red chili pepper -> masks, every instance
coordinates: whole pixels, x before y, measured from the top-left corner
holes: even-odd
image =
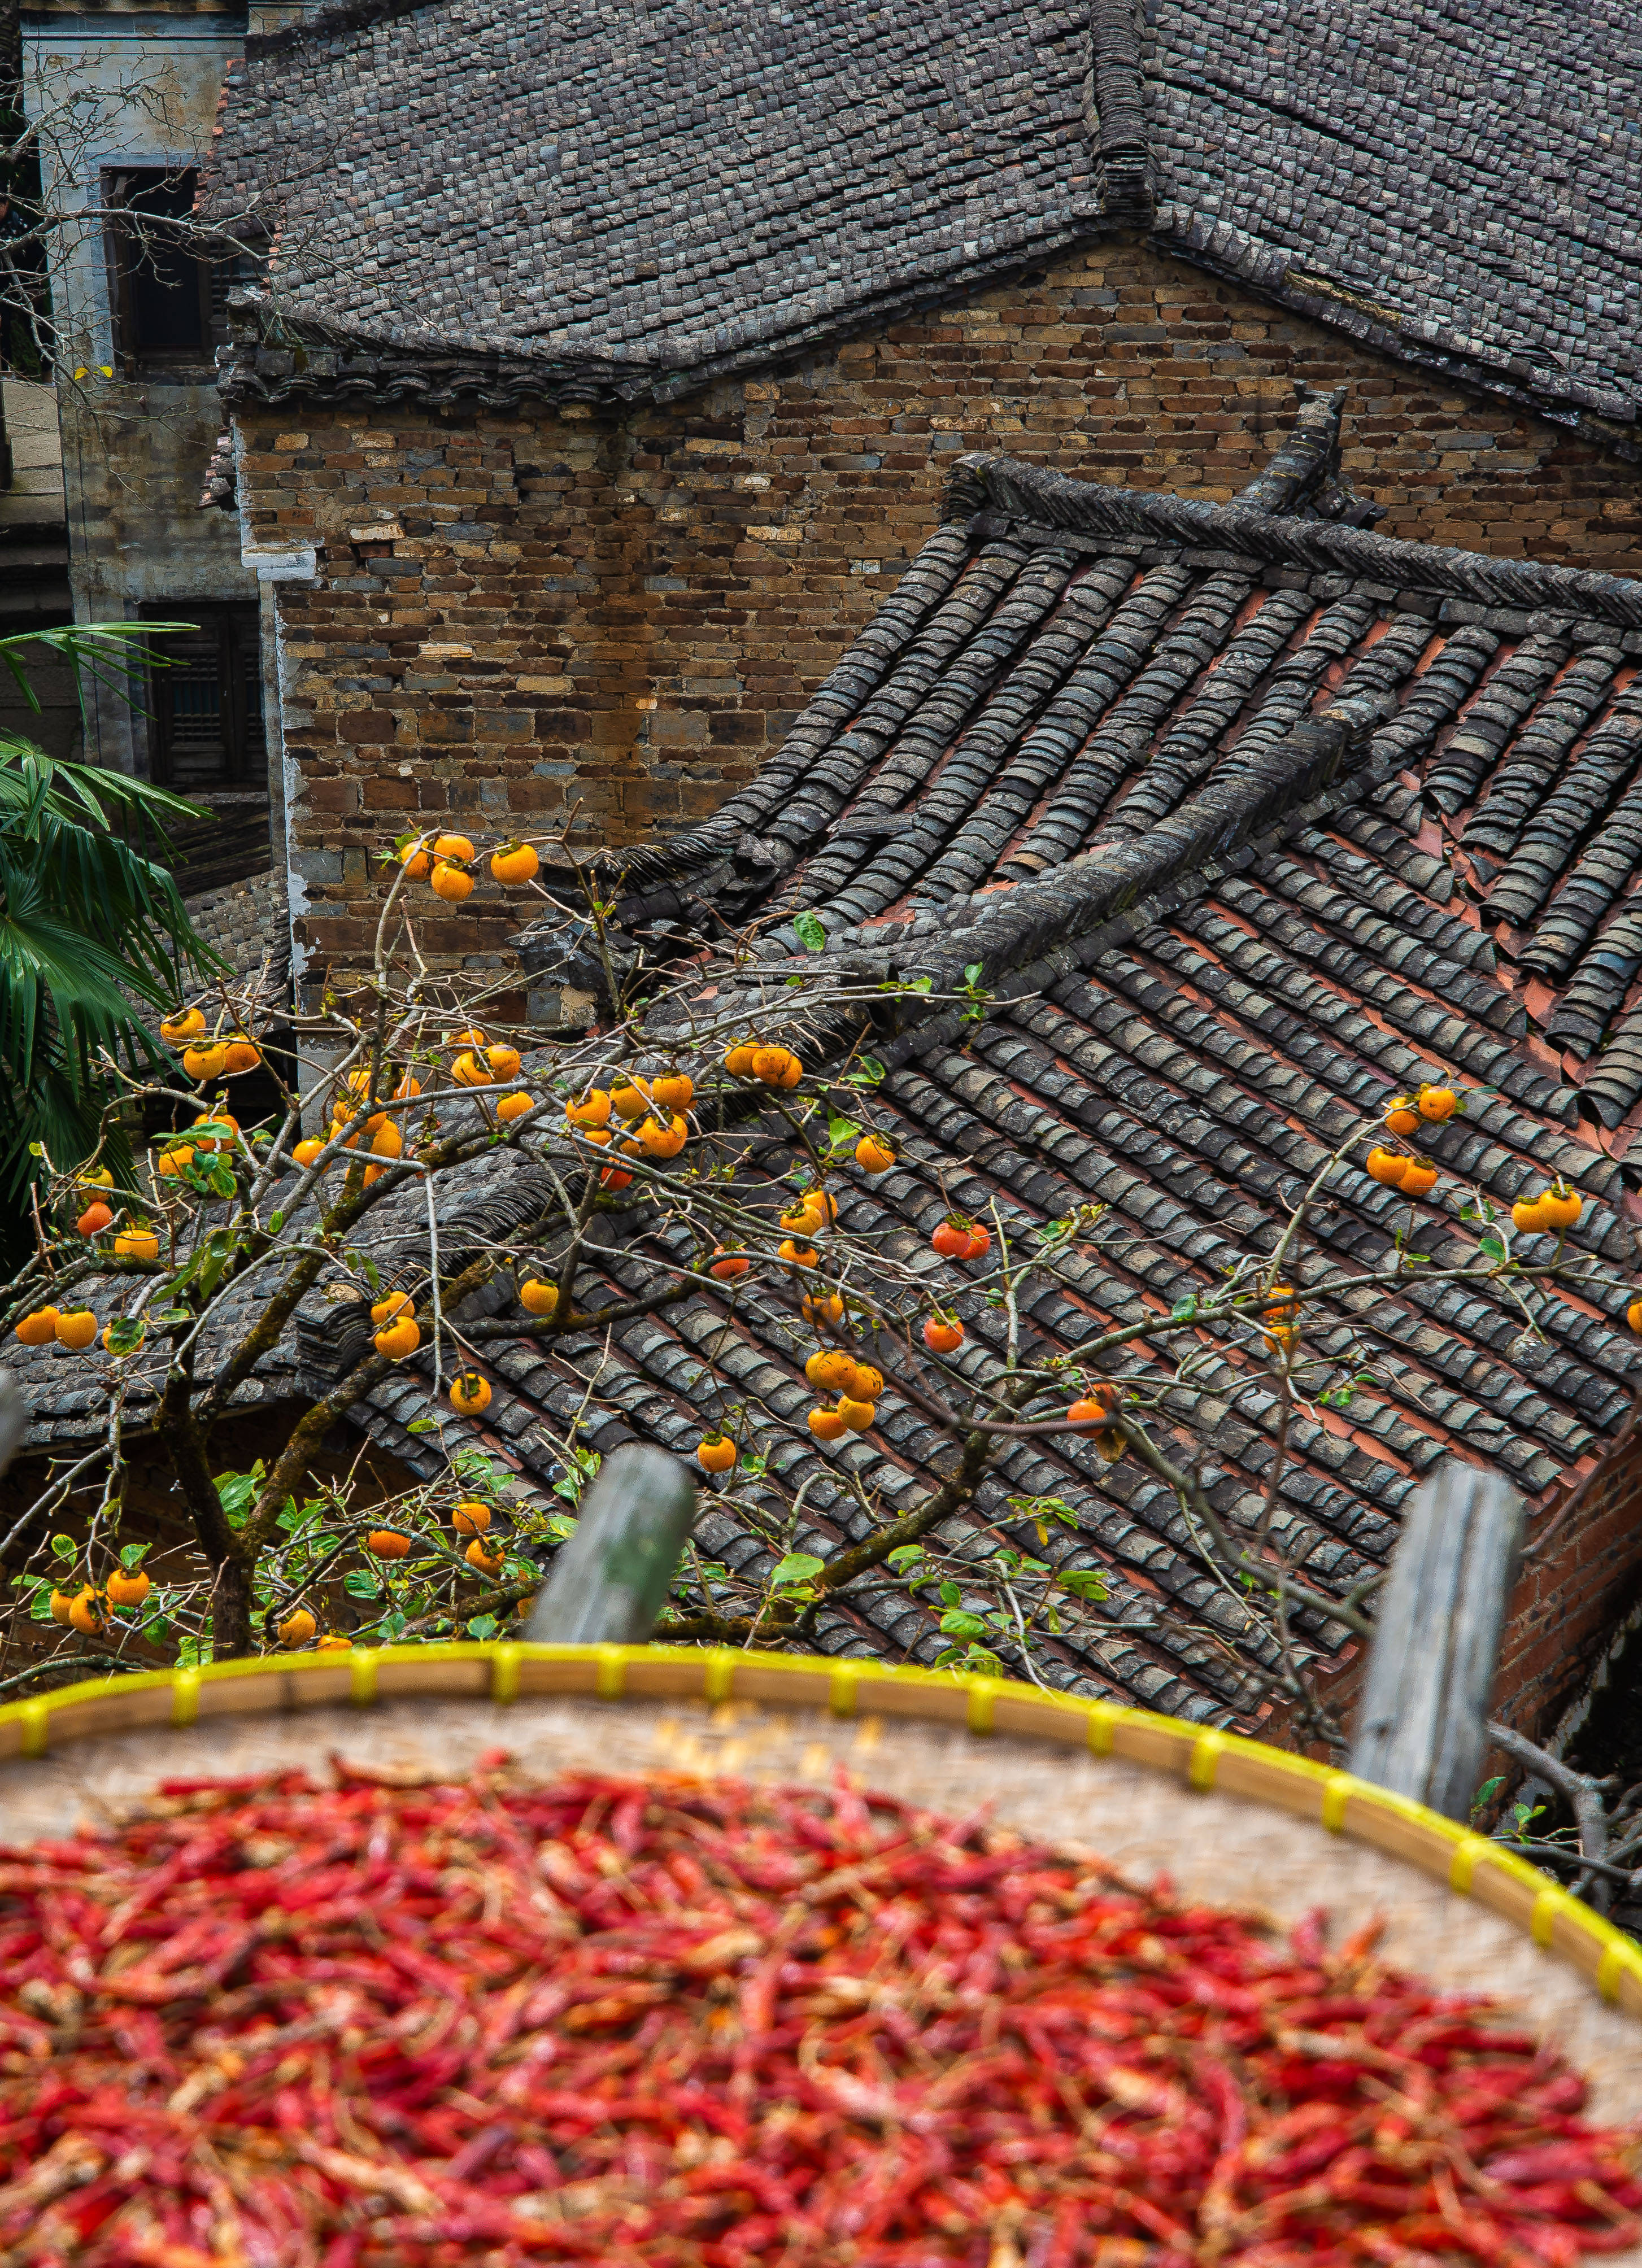
[[[157,1811],[121,1829],[0,1860],[0,2257],[99,2268],[309,2257],[333,2268],[443,2268],[462,2257],[622,2268],[748,2268],[777,2257],[902,2268],[1013,2257],[1038,2268],[1399,2268],[1435,2252],[1507,2268],[1558,2268],[1637,2242],[1636,2137],[1581,2122],[1582,2083],[1480,2000],[1462,2002],[1379,1963],[1371,1931],[1329,1952],[1323,1917],[1307,1916],[1285,1946],[1245,1916],[1135,1892],[1096,1868],[990,1829],[859,1794],[584,1777],[539,1788],[513,1784],[494,1758],[473,1784],[395,1790],[353,1770],[323,1790],[289,1772],[261,1783],[172,1783]]]

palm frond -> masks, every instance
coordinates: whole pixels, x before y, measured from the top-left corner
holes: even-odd
[[[165,847],[166,824],[209,815],[180,795],[101,766],[53,759],[21,736],[0,732],[0,1188],[14,1197],[37,1172],[40,1145],[59,1164],[77,1164],[102,1138],[106,1158],[123,1182],[132,1172],[125,1136],[103,1125],[108,1089],[104,1057],[158,1067],[166,1060],[143,1013],[174,1000],[184,989],[186,970],[206,974],[226,967],[195,932],[172,872],[149,851],[154,837]],[[143,669],[170,665],[147,641],[190,624],[120,622],[30,631],[0,639],[0,661],[37,710],[23,656],[30,646],[58,653],[83,675],[123,686]],[[18,1224],[0,1222],[0,1243],[16,1248]]]

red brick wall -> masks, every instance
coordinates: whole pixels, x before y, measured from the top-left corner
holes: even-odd
[[[482,829],[550,823],[578,799],[585,836],[614,842],[710,812],[782,733],[933,524],[949,460],[963,448],[1004,450],[1080,476],[1229,498],[1262,464],[1292,418],[1292,380],[1351,381],[1345,465],[1361,490],[1389,506],[1382,533],[1620,571],[1642,569],[1642,472],[1491,399],[1440,385],[1130,241],[1066,260],[1036,284],[1002,288],[757,380],[721,383],[665,411],[439,417],[411,408],[247,417],[243,493],[258,542],[318,542],[322,587],[283,586],[288,742],[306,785],[292,809],[309,904],[300,929],[316,967],[363,951],[371,891],[366,850],[387,832],[445,813]],[[504,951],[509,923],[479,900],[427,940],[438,954],[479,961]],[[380,519],[401,530],[375,543],[354,533]]]
[[[1554,1542],[1545,1561],[1530,1561],[1523,1570],[1511,1600],[1495,1692],[1495,1713],[1530,1738],[1545,1738],[1590,1675],[1604,1645],[1642,1587],[1642,1442],[1632,1442],[1577,1509],[1566,1531]],[[1547,1531],[1550,1517],[1531,1521],[1528,1536]]]

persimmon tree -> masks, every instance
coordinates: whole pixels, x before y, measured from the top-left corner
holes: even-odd
[[[1059,1638],[1096,1644],[1112,1631],[1082,1483],[980,1516],[976,1491],[1012,1443],[1085,1435],[1105,1462],[1133,1458],[1174,1491],[1200,1563],[1234,1603],[1267,1681],[1307,1737],[1338,1738],[1296,1617],[1368,1631],[1373,1580],[1335,1597],[1293,1564],[1278,1509],[1295,1424],[1374,1390],[1374,1353],[1338,1323],[1414,1274],[1513,1305],[1529,1336],[1559,1288],[1612,1291],[1613,1272],[1566,1244],[1582,1200],[1560,1184],[1504,1218],[1481,1189],[1442,1193],[1469,1236],[1462,1258],[1438,1267],[1399,1234],[1388,1270],[1340,1268],[1309,1232],[1315,1208],[1351,1174],[1429,1199],[1439,1174],[1417,1145],[1464,1097],[1439,1079],[1360,1123],[1326,1160],[1267,1247],[1242,1251],[1169,1311],[1138,1294],[1074,1349],[1047,1354],[1021,1319],[1047,1283],[1072,1280],[1092,1248],[1119,1273],[1134,1239],[1098,1204],[1029,1226],[994,1202],[983,1218],[949,1209],[927,1242],[850,1229],[839,1198],[895,1171],[897,1148],[873,1103],[882,1071],[858,1037],[893,983],[862,996],[818,966],[780,964],[779,1010],[754,1029],[737,978],[768,966],[751,935],[689,947],[665,982],[620,968],[600,883],[557,836],[497,846],[489,871],[527,898],[575,890],[607,971],[611,1010],[599,1029],[558,1035],[503,1028],[490,993],[430,970],[416,935],[423,893],[460,905],[485,853],[453,834],[403,840],[391,855],[371,970],[296,1022],[301,1094],[262,1044],[281,1005],[225,979],[163,1025],[175,1073],[145,1081],[111,1059],[104,1140],[79,1160],[51,1159],[33,1260],[11,1289],[4,1322],[25,1344],[60,1345],[51,1374],[107,1396],[100,1440],[52,1471],[12,1526],[9,1650],[34,1655],[9,1682],[274,1650],[497,1634],[518,1624],[594,1469],[586,1418],[600,1399],[600,1335],[706,1293],[814,1391],[805,1425],[822,1447],[874,1426],[884,1397],[909,1402],[945,1443],[921,1497],[893,1502],[848,1460],[834,1469],[866,1518],[860,1541],[831,1543],[806,1523],[793,1426],[703,1356],[694,1376],[703,1481],[766,1550],[740,1572],[687,1549],[658,1638],[762,1647],[810,1645],[823,1616],[891,1592],[930,1611],[946,1664],[1043,1678]],[[217,1470],[210,1446],[258,1361],[281,1344],[310,1296],[370,1311],[370,1328],[265,1465]],[[493,1391],[484,1366],[499,1345],[571,1340],[580,1350],[581,1410],[559,1425],[557,1472],[529,1490],[453,1419],[482,1416]],[[439,1475],[386,1500],[354,1470],[318,1478],[327,1436],[391,1372],[415,1364],[430,1397],[415,1426],[445,1449]],[[1211,1433],[1242,1384],[1277,1396],[1275,1447],[1257,1518],[1223,1516],[1202,1476]],[[138,1403],[192,1530],[185,1547],[133,1535],[126,1448]],[[527,1216],[508,1233],[452,1228],[482,1160],[518,1173]],[[236,1123],[232,1081],[266,1058],[282,1108],[261,1126]],[[130,1170],[114,1137],[143,1117],[168,1126]],[[948,1005],[976,1022],[990,1012],[976,968]],[[1328,1316],[1332,1352],[1313,1346],[1310,1320]]]

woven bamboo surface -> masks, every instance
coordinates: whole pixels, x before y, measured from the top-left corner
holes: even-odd
[[[1259,1743],[1108,1704],[1071,1701],[1013,1683],[880,1668],[877,1664],[656,1647],[556,1647],[488,1644],[325,1653],[100,1682],[0,1709],[0,1835],[13,1846],[131,1809],[164,1778],[253,1773],[298,1764],[321,1776],[331,1755],[413,1778],[466,1772],[486,1749],[505,1749],[538,1778],[569,1770],[728,1773],[755,1780],[828,1781],[841,1764],[861,1783],[961,1817],[979,1809],[1030,1836],[1100,1854],[1140,1881],[1165,1873],[1183,1894],[1259,1909],[1281,1926],[1321,1905],[1338,1930],[1381,1916],[1388,1956],[1442,1984],[1508,1999],[1590,2076],[1597,2115],[1642,2120],[1642,1948],[1512,1853],[1381,1789]]]

